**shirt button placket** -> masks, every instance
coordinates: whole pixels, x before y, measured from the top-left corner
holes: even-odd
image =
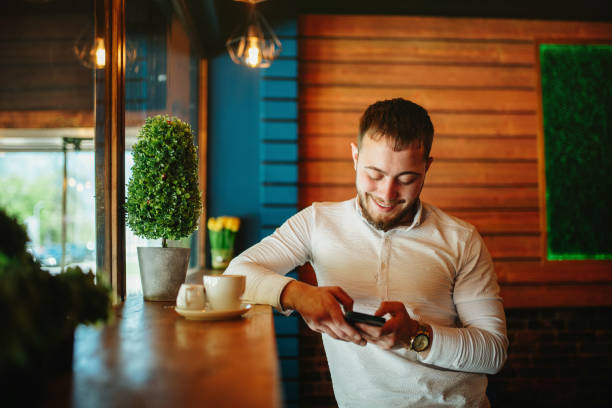
[[[388,301],[388,269],[389,263],[390,245],[391,243],[390,238],[387,233],[383,233],[380,251],[378,272],[377,281],[377,289],[379,297],[384,301]]]

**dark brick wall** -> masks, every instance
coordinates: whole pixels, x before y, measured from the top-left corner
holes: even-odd
[[[510,344],[508,361],[500,373],[489,377],[488,394],[493,407],[610,407],[612,396],[612,307],[594,308],[512,309],[506,311]],[[300,329],[300,407],[332,407],[336,406],[320,335],[312,332],[302,322]]]
[[[609,407],[612,382],[612,307],[599,308],[520,309],[506,310],[510,345],[508,361],[500,373],[495,376],[490,376],[488,393],[493,407],[516,407],[519,402],[524,406],[577,407]]]
[[[300,391],[300,407],[336,407],[327,360],[325,354],[321,338],[321,334],[311,331],[301,319],[300,330],[299,361]]]

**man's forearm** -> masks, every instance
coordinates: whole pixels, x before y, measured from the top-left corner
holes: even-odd
[[[261,265],[253,262],[241,255],[233,260],[229,267],[224,273],[231,274],[245,275],[247,278],[245,292],[243,296],[246,302],[269,304],[278,309],[284,308],[280,303],[280,296],[283,290],[293,279],[274,272]]]
[[[444,368],[461,371],[491,374],[495,374],[502,368],[507,356],[508,341],[506,335],[504,313],[500,302],[495,300],[485,300],[467,310],[465,304],[458,305],[459,314],[465,326],[460,328],[444,327],[433,324],[433,331],[436,338],[432,343],[429,353],[422,359],[423,362]]]
[[[451,328],[436,326],[434,330],[436,339],[427,356],[421,360],[425,363],[453,370],[477,373],[495,374],[501,370],[506,359],[507,341],[500,335],[478,328]]]

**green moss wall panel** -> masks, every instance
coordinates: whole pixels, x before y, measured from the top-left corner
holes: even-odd
[[[548,259],[612,259],[612,45],[580,45],[540,44],[540,51],[546,178],[546,195],[548,250]]]

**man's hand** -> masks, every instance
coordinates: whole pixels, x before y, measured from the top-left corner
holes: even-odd
[[[360,331],[363,338],[369,342],[387,350],[397,348],[410,346],[410,339],[417,333],[418,323],[410,317],[404,305],[400,302],[382,302],[379,308],[375,313],[376,316],[383,316],[388,313],[392,316],[383,327],[378,327],[357,322],[356,326]]]
[[[297,281],[292,281],[286,286],[281,295],[281,303],[283,307],[296,310],[312,330],[321,333],[325,333],[333,338],[351,342],[364,346],[366,342],[356,328],[346,322],[340,305],[341,303],[346,310],[352,310],[353,300],[341,287],[318,287]]]

